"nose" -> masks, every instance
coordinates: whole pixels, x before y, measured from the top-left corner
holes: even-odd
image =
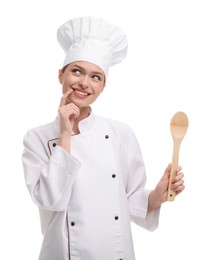
[[[89,84],[88,76],[84,75],[86,76],[81,77],[78,83],[80,84],[78,85],[82,88],[87,88]]]

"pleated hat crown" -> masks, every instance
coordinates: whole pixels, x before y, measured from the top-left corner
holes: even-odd
[[[58,28],[57,33],[57,38],[66,55],[64,60],[63,67],[75,61],[87,61],[92,63],[100,67],[104,72],[106,77],[108,73],[109,67],[121,62],[126,56],[128,44],[126,35],[120,28],[100,18],[87,16],[87,17],[74,18],[66,22]]]

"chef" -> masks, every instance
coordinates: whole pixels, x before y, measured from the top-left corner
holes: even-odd
[[[58,28],[57,35],[58,40],[65,53],[65,57],[63,65],[59,72],[58,77],[62,87],[62,96],[58,110],[58,114],[53,122],[29,130],[24,137],[24,150],[22,158],[26,184],[32,199],[39,208],[43,241],[38,260],[134,260],[135,256],[130,225],[131,221],[148,230],[152,231],[157,229],[161,204],[167,200],[167,190],[171,165],[167,166],[162,177],[153,191],[145,189],[146,177],[144,164],[140,147],[133,131],[127,124],[95,115],[91,109],[91,105],[103,91],[107,78],[109,67],[122,61],[126,57],[128,43],[126,36],[120,28],[108,22],[96,17],[82,17],[69,20]],[[183,174],[178,166],[176,177],[173,181],[173,190],[178,194],[184,190]]]

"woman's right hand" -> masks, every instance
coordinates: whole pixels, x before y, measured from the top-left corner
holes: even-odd
[[[73,131],[74,124],[75,118],[78,118],[80,114],[80,109],[73,103],[69,103],[68,97],[72,94],[73,91],[74,90],[70,89],[62,96],[60,104],[58,111],[60,116],[60,134],[61,136],[67,134],[67,135],[71,135]]]

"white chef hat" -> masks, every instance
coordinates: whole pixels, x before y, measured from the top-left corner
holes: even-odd
[[[104,72],[107,77],[109,67],[122,61],[125,57],[127,53],[127,48],[128,44],[126,36],[122,30],[118,27],[103,20],[103,19],[95,17],[80,17],[68,21],[59,27],[57,33],[57,39],[61,46],[64,50],[66,55],[64,60],[63,67],[72,62],[77,61],[87,61],[92,63],[100,67]]]

